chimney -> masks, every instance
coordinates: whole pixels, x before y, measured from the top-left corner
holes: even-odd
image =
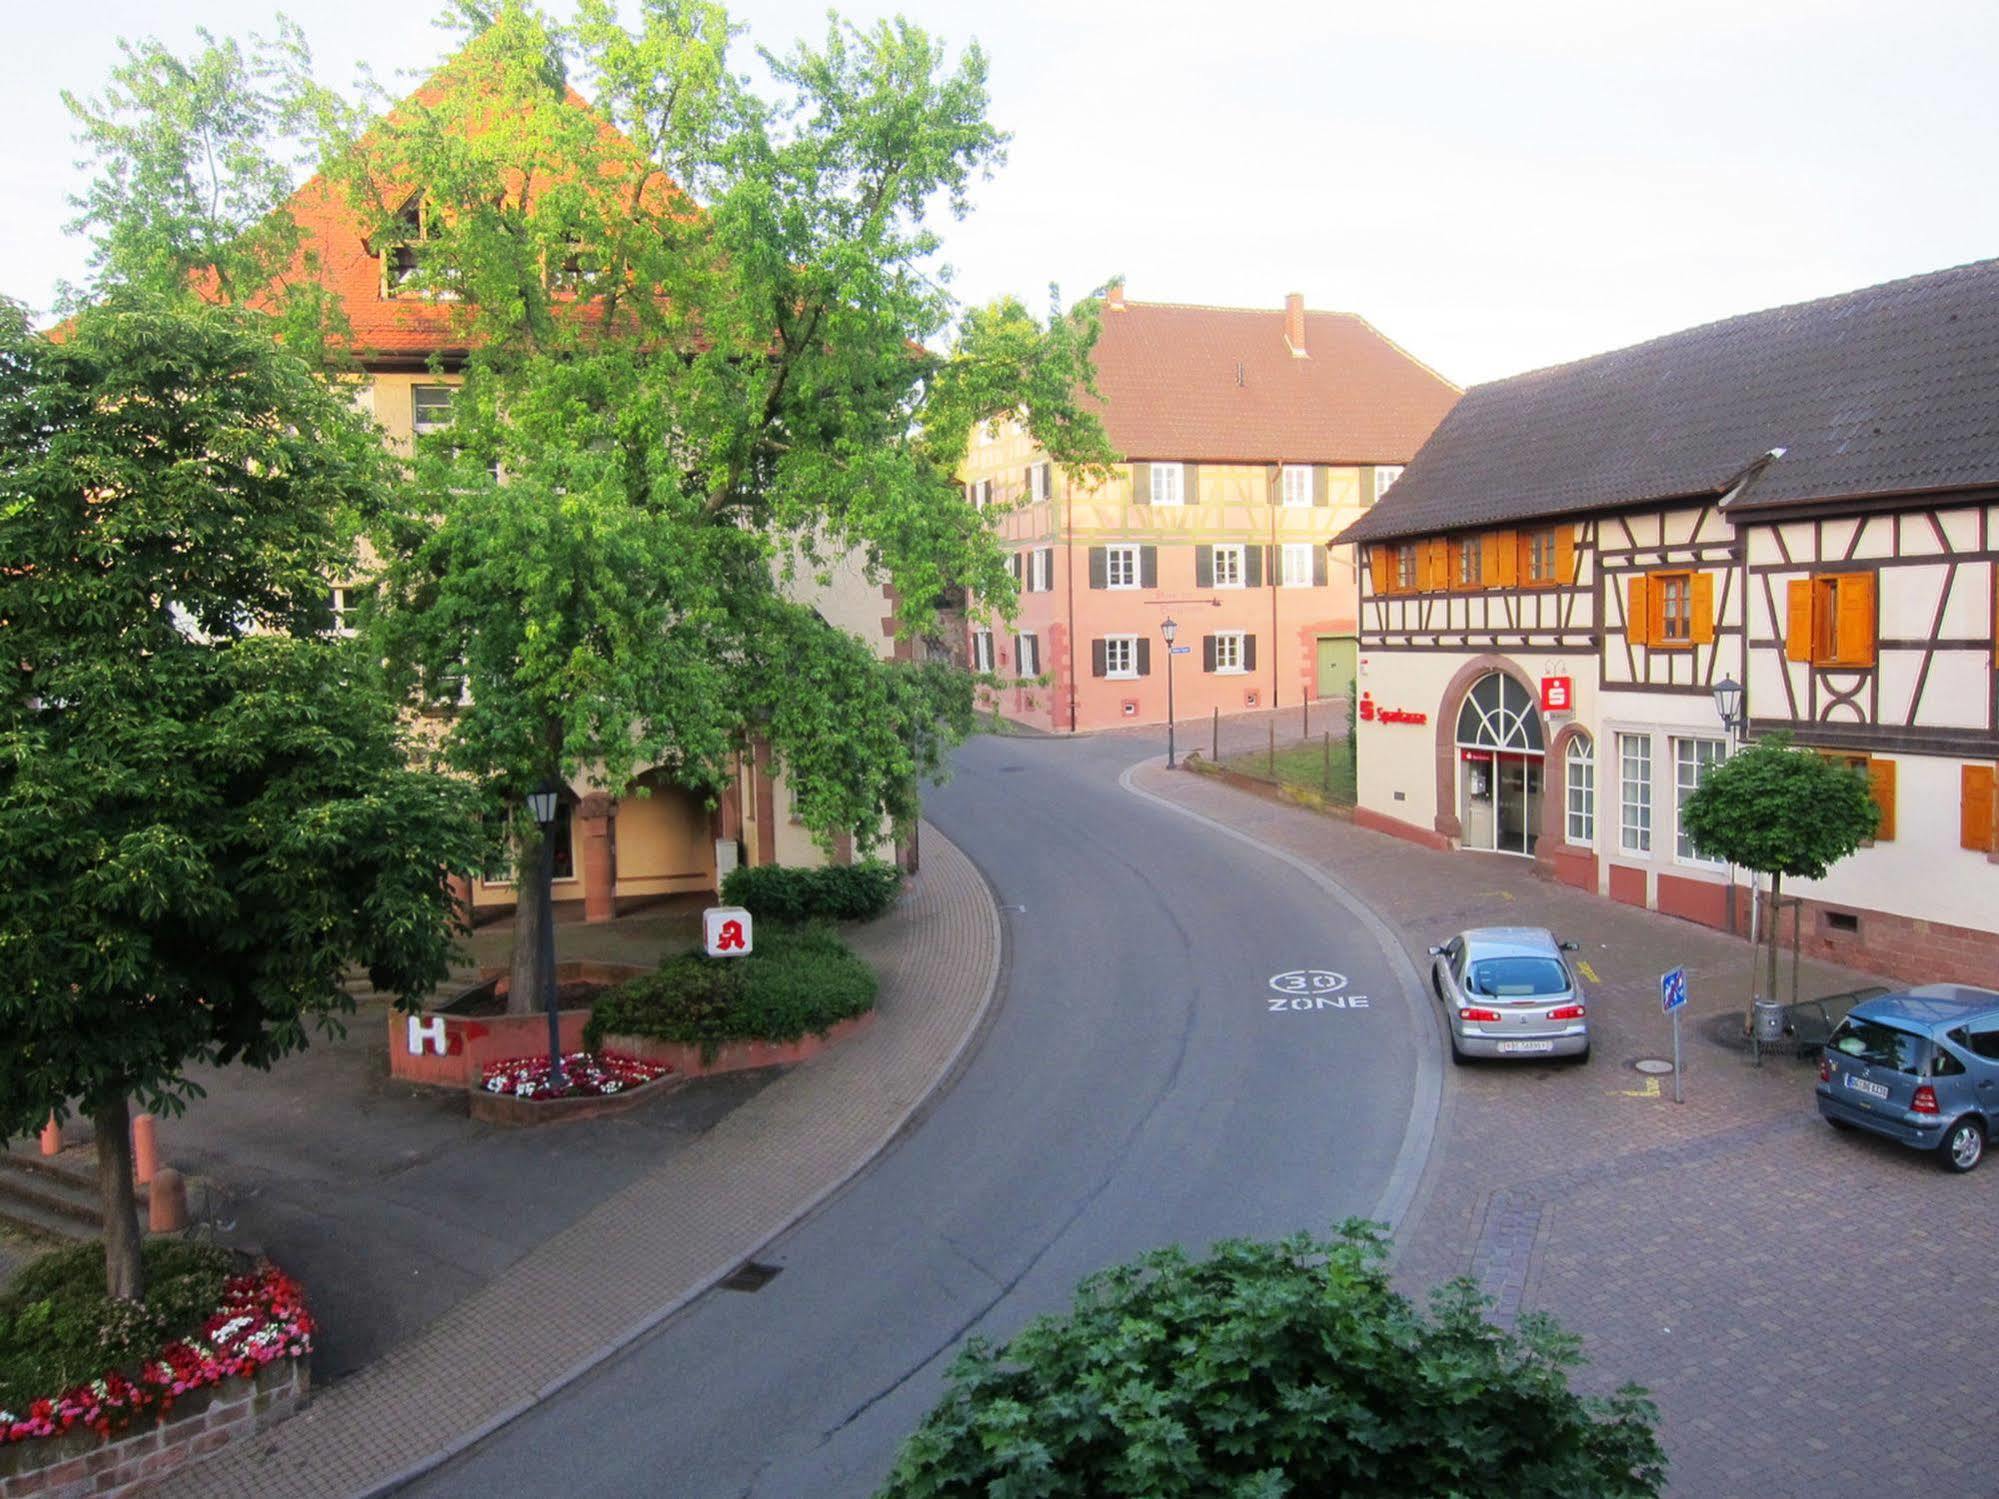
[[[1285,339],[1294,358],[1309,358],[1305,336],[1305,314],[1303,293],[1288,293],[1285,300]]]
[[[1119,312],[1126,310],[1124,282],[1120,279],[1111,283],[1108,288],[1106,296],[1106,304],[1109,311]]]

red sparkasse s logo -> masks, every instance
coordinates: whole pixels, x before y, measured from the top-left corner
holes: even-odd
[[[1571,712],[1573,704],[1572,677],[1565,676],[1544,676],[1541,680],[1541,707],[1544,712]]]

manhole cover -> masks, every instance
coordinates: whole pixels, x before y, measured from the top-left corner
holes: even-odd
[[[1670,1074],[1674,1071],[1673,1063],[1667,1060],[1652,1058],[1644,1058],[1636,1061],[1632,1064],[1635,1070],[1643,1074],[1658,1075]]]
[[[750,1260],[719,1282],[724,1290],[752,1293],[760,1290],[779,1274],[782,1267]]]

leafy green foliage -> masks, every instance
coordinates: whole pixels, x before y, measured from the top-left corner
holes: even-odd
[[[747,1040],[790,1042],[872,1010],[878,983],[871,969],[826,927],[809,926],[799,930],[763,929],[757,933],[755,950],[744,958],[712,959],[696,952],[670,958],[654,973],[626,983],[598,1000],[585,1031],[585,1047],[596,1049],[606,1035],[629,1035],[700,1046],[704,1060],[711,1060],[725,1043]]]
[[[1382,1496],[1589,1496],[1593,1499],[1658,1494],[1665,1470],[1651,1403],[1631,1385],[1608,1397],[1580,1397],[1568,1387],[1580,1344],[1544,1318],[1524,1317],[1516,1332],[1489,1323],[1474,1285],[1458,1280],[1435,1293],[1427,1316],[1389,1287],[1380,1228],[1354,1219],[1329,1240],[1302,1234],[1276,1243],[1225,1240],[1200,1262],[1171,1247],[1086,1278],[1068,1315],[1037,1318],[1002,1348],[975,1337],[951,1367],[948,1392],[904,1446],[882,1495],[900,1499],[980,1493],[1028,1496]]]
[[[1784,735],[1772,735],[1744,749],[1707,772],[1682,807],[1682,826],[1704,855],[1768,874],[1818,879],[1875,832],[1880,817],[1864,775],[1846,765],[1792,745]]]
[[[791,923],[821,920],[837,922],[874,920],[891,908],[901,888],[901,870],[884,861],[868,860],[853,865],[806,868],[773,865],[737,868],[726,877],[721,893],[725,903],[744,906],[758,919]]]
[[[47,1253],[22,1270],[0,1297],[0,1407],[20,1414],[32,1400],[52,1396],[114,1368],[127,1369],[154,1354],[167,1342],[193,1334],[220,1305],[224,1284],[233,1269],[230,1253],[220,1248],[162,1239],[147,1240],[142,1251],[149,1294],[143,1305],[106,1296],[106,1253],[101,1243],[79,1245]]]

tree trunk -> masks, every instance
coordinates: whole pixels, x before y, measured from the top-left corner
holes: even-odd
[[[1768,918],[1769,951],[1767,973],[1767,988],[1763,997],[1774,1001],[1778,996],[1779,941],[1781,872],[1773,871],[1771,875],[1771,891]]]
[[[541,888],[544,877],[544,848],[548,841],[545,831],[529,820],[517,851],[515,912],[507,1013],[513,1016],[539,1013],[544,1005],[540,952],[544,907]]]
[[[145,1292],[141,1234],[137,1215],[128,1100],[123,1093],[97,1098],[90,1111],[96,1134],[97,1173],[102,1212],[108,1293],[111,1297],[142,1300]]]

